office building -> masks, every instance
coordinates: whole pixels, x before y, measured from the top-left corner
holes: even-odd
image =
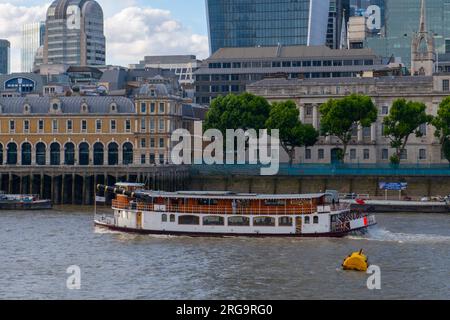
[[[8,40],[4,40],[0,39],[0,74],[9,74],[10,72],[10,58],[11,60],[10,53],[10,43]]]
[[[38,22],[24,25],[22,29],[22,37],[21,60],[21,72],[32,72],[35,66],[35,59],[37,55],[39,48],[44,45],[45,29],[45,22]]]
[[[361,0],[359,1],[351,0],[351,14],[358,16],[363,17],[366,32],[363,41],[364,46],[372,49],[378,54],[386,58],[393,57],[399,58],[409,69],[411,66],[411,45],[416,34],[419,30],[419,22],[421,14],[421,8],[422,0],[397,0],[393,1],[379,0]],[[434,39],[437,54],[441,55],[450,53],[450,0],[424,0],[427,31]],[[357,24],[362,24],[359,20]]]
[[[208,22],[210,50],[212,54],[221,48],[240,47],[247,47],[287,45],[326,45],[327,24],[330,8],[329,0],[270,0],[206,0],[206,5]]]
[[[326,40],[326,45],[333,49],[337,49],[341,48],[347,44],[340,43],[346,37],[342,37],[342,31],[346,31],[345,26],[348,20],[349,11],[349,0],[330,0],[330,7],[328,20]]]
[[[247,91],[266,98],[271,102],[290,100],[294,100],[300,110],[300,119],[303,123],[312,124],[316,129],[320,129],[320,106],[330,99],[339,99],[353,93],[367,95],[371,97],[379,112],[377,121],[371,127],[363,128],[354,128],[351,141],[346,154],[345,162],[349,164],[389,164],[390,158],[396,151],[390,147],[390,140],[383,135],[383,119],[387,116],[394,101],[400,98],[425,103],[427,107],[427,114],[436,115],[440,102],[450,95],[450,74],[436,74],[432,76],[372,77],[374,78],[308,79],[303,80],[295,79],[266,79],[247,86]],[[422,137],[412,136],[401,156],[402,164],[444,164],[449,162],[441,155],[441,146],[434,134],[435,128],[431,125],[423,125],[418,129],[423,133]],[[336,137],[320,137],[318,142],[314,147],[299,149],[296,153],[296,163],[319,163],[326,164],[338,162],[337,155],[342,145]],[[287,160],[284,155],[283,161]]]
[[[93,0],[57,0],[52,3],[47,12],[46,27],[43,62],[45,64],[88,65],[105,65],[106,48],[104,32],[104,24],[103,11],[99,4]]]
[[[204,61],[195,73],[195,102],[201,104],[209,104],[211,100],[220,95],[226,95],[230,93],[238,94],[246,91],[246,85],[268,77],[278,76],[281,74],[287,78],[298,78],[302,79],[315,78],[333,78],[361,76],[365,72],[388,72],[391,68],[378,56],[369,49],[334,50],[324,46],[279,46],[277,47],[242,48],[223,48]]]

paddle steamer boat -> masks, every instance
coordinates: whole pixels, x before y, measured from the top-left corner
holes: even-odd
[[[346,204],[327,204],[327,195],[322,193],[314,194],[289,194],[283,195],[249,194],[226,192],[196,192],[192,191],[180,192],[162,192],[143,190],[142,185],[122,183],[112,187],[100,185],[96,188],[101,192],[112,194],[115,198],[112,202],[113,215],[109,217],[105,215],[96,215],[95,220],[96,226],[118,231],[146,234],[180,235],[195,236],[244,236],[309,237],[342,237],[354,232],[363,231],[376,224],[375,215],[353,210]]]

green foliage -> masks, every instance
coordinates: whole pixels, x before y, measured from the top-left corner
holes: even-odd
[[[440,103],[437,115],[433,120],[432,123],[436,128],[435,135],[439,139],[441,143],[442,151],[446,159],[450,162],[450,97],[448,97]]]
[[[391,108],[390,113],[384,120],[384,135],[389,138],[391,147],[396,149],[396,158],[391,158],[391,163],[396,164],[400,164],[400,157],[401,153],[405,148],[411,135],[413,134],[417,137],[421,137],[422,134],[419,130],[420,124],[429,123],[433,120],[432,116],[426,114],[426,105],[420,102],[408,101],[404,99],[396,99]]]
[[[242,130],[253,129],[257,130],[261,129],[265,129],[265,123],[269,115],[270,109],[270,105],[265,98],[256,96],[248,93],[238,95],[230,94],[226,96],[220,96],[213,100],[205,119],[204,130],[213,129],[218,129],[225,135],[227,129],[244,129]]]
[[[322,116],[321,121],[321,133],[326,136],[335,136],[340,139],[344,147],[341,155],[343,161],[347,148],[347,147],[352,138],[352,133],[354,126],[368,127],[377,120],[377,110],[370,97],[356,94],[352,94],[341,99],[331,99],[320,107],[320,112]]]
[[[288,154],[290,159],[290,164],[292,164],[295,156],[295,148],[304,146],[307,147],[312,146],[318,141],[319,133],[312,125],[308,125],[302,124],[299,120],[299,111],[296,105],[293,101],[287,101],[283,102],[275,103],[272,106],[269,117],[266,122],[267,129],[279,129],[280,141],[283,148]]]

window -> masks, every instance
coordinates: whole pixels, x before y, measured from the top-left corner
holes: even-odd
[[[156,120],[152,119],[150,121],[150,132],[154,132],[155,128],[155,121]]]
[[[279,220],[279,226],[292,226],[293,224],[293,219],[290,217],[280,217]]]
[[[43,133],[44,129],[44,121],[40,119],[39,121],[38,119],[38,131],[39,133]]]
[[[67,132],[72,132],[73,130],[73,124],[72,120],[67,120]]]
[[[155,147],[155,138],[151,138],[150,141],[150,147],[153,148]]]
[[[310,224],[310,217],[309,216],[305,216],[304,219],[304,223],[306,224]]]
[[[310,160],[312,156],[311,153],[311,149],[306,149],[305,152],[305,159]]]
[[[156,109],[155,104],[156,103],[151,103],[150,106],[150,111],[151,113],[155,113],[155,107]]]
[[[350,149],[350,159],[352,160],[356,160],[357,156],[356,155],[356,149]]]
[[[388,115],[389,113],[389,107],[387,106],[383,106],[381,111],[382,115]]]
[[[146,103],[141,103],[141,113],[145,114],[146,112]]]
[[[323,160],[325,158],[324,153],[324,149],[319,149],[318,152],[318,158],[319,160]]]
[[[313,224],[318,224],[319,222],[319,217],[318,216],[314,216],[313,219]]]
[[[419,132],[423,135],[421,136],[426,136],[427,134],[427,125],[425,122],[423,125],[422,123],[419,127]]]
[[[87,121],[85,120],[81,120],[81,130],[82,132],[86,132],[87,130]]]
[[[312,116],[313,114],[313,107],[311,106],[307,106],[306,109],[306,115],[308,116]]]
[[[142,165],[146,164],[146,155],[145,154],[141,154],[141,163]]]
[[[111,120],[110,123],[111,132],[116,132],[116,120]]]
[[[126,120],[125,123],[125,128],[126,132],[130,132],[131,130],[131,122],[130,120]]]
[[[250,219],[247,217],[236,216],[228,218],[228,226],[250,226]]]
[[[382,160],[388,160],[389,156],[389,150],[387,149],[382,149]]]
[[[159,131],[162,132],[163,132],[165,128],[165,124],[164,119],[160,119],[159,122]]]
[[[141,119],[141,132],[145,132],[146,130],[146,119]]]
[[[371,127],[363,127],[363,137],[368,138],[372,137],[371,136]]]
[[[224,218],[220,216],[208,216],[203,218],[203,225],[212,226],[223,226],[224,224]]]
[[[165,103],[160,103],[159,106],[159,112],[160,114],[164,114],[165,110]]]
[[[146,140],[147,139],[143,138],[141,140],[141,148],[146,148]]]
[[[370,158],[370,150],[368,149],[364,149],[363,152],[363,156],[364,160],[369,160]]]
[[[443,88],[442,90],[446,92],[450,91],[450,82],[447,78],[446,80],[443,80],[442,83],[442,88]]]
[[[58,120],[54,119],[52,121],[52,128],[53,132],[57,132],[58,130]]]
[[[14,133],[15,131],[15,122],[14,120],[10,120],[9,125],[10,133]]]
[[[96,132],[101,132],[102,128],[102,121],[100,120],[96,120]]]
[[[25,133],[29,133],[29,120],[24,120],[24,131]]]
[[[172,214],[170,216],[170,222],[175,222],[175,216],[176,215]]]
[[[400,159],[403,160],[407,160],[408,156],[407,151],[406,149],[403,149],[400,154]]]
[[[164,154],[160,154],[159,157],[159,162],[160,164],[164,164],[165,163]]]
[[[167,214],[162,214],[161,219],[162,222],[167,222]]]
[[[419,160],[426,160],[427,158],[426,149],[420,149],[419,152]]]
[[[155,154],[150,154],[150,158],[149,161],[150,159],[150,164],[155,164]]]
[[[255,226],[270,227],[274,227],[275,225],[275,218],[267,217],[255,217],[253,221],[253,225]]]
[[[195,216],[187,215],[180,215],[178,219],[178,224],[183,225],[199,225],[200,223],[199,217]]]

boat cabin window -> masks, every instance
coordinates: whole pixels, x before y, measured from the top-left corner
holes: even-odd
[[[292,226],[293,224],[293,219],[290,217],[280,217],[279,220],[279,226]]]
[[[176,215],[172,214],[170,216],[170,222],[175,222],[175,216]]]
[[[305,216],[304,221],[305,224],[310,224],[310,217],[309,216]]]
[[[220,216],[208,216],[203,218],[203,225],[214,226],[223,226],[224,224],[224,218]]]
[[[162,214],[162,222],[167,222],[167,215],[166,214]]]
[[[199,217],[195,216],[185,215],[181,215],[183,216],[179,216],[178,220],[178,224],[183,225],[198,225],[200,224]]]
[[[274,227],[275,225],[275,218],[267,217],[256,217],[253,222],[254,226],[270,226]]]
[[[314,216],[313,218],[313,222],[314,224],[318,224],[319,222],[319,217],[318,216]]]
[[[242,217],[238,216],[236,217],[230,217],[228,220],[228,225],[231,226],[250,226],[250,219],[247,217]]]
[[[218,203],[218,201],[214,199],[199,199],[198,201],[198,205],[217,205]]]
[[[286,203],[285,200],[269,199],[264,201],[264,205],[269,206],[285,206]]]

